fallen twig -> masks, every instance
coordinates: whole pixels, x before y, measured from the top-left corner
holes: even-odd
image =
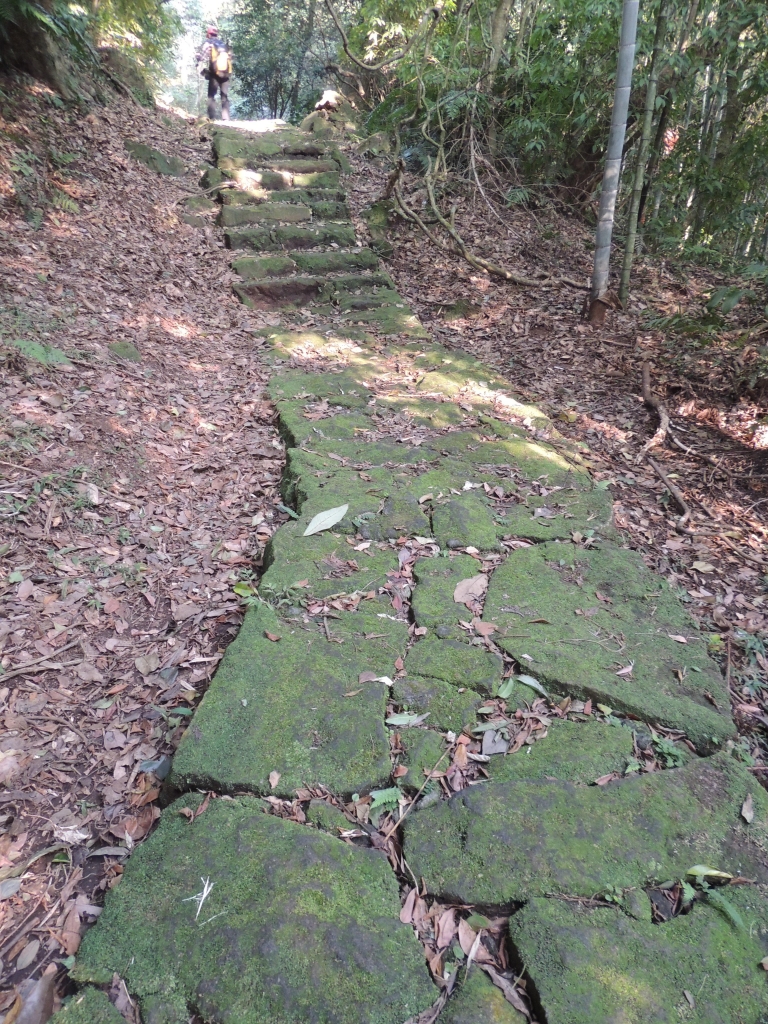
[[[432,774],[438,767],[450,751],[446,749],[430,771],[421,787],[403,815],[395,822],[383,838],[384,844],[402,823],[416,804],[421,794],[432,778]]]
[[[647,360],[642,363],[642,393],[644,404],[657,412],[660,421],[658,429],[653,436],[643,447],[637,461],[639,462],[643,454],[647,453],[651,448],[663,443],[666,438],[670,424],[670,417],[665,404],[652,394],[650,380],[650,364]]]
[[[19,675],[27,674],[30,671],[44,671],[47,669],[41,666],[43,662],[51,662],[57,656],[74,647],[80,645],[80,641],[73,641],[52,654],[32,660],[23,665],[14,667],[14,668],[0,675],[0,680],[5,681]],[[54,661],[50,668],[56,668],[61,667]]]
[[[665,485],[683,513],[679,521],[679,526],[684,523],[691,517],[691,511],[684,498],[681,492],[677,487],[668,477],[657,463],[646,454],[647,461]]]

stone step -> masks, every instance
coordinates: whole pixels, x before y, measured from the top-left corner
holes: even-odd
[[[342,189],[324,188],[293,189],[275,192],[259,188],[251,190],[230,189],[222,190],[221,195],[224,205],[245,205],[256,203],[273,201],[298,203],[312,207],[313,203],[320,202],[345,202],[346,194]]]
[[[263,203],[258,205],[248,206],[222,206],[217,219],[218,224],[225,227],[233,227],[251,224],[280,223],[298,223],[312,220],[312,211],[307,207],[302,205],[289,203]]]
[[[339,186],[340,176],[339,171],[294,173],[288,171],[252,170],[240,167],[227,161],[222,161],[219,166],[225,180],[234,180],[242,190],[261,189],[269,191],[283,191],[308,188],[327,188],[334,189]]]
[[[214,154],[218,160],[234,157],[246,157],[250,159],[271,158],[286,156],[309,157],[322,157],[327,154],[335,152],[336,148],[332,143],[327,144],[302,133],[282,132],[266,133],[260,137],[253,135],[247,136],[235,129],[215,128],[213,142]]]
[[[351,252],[292,252],[282,256],[254,257],[242,257],[233,261],[232,268],[244,281],[283,277],[302,272],[314,275],[326,275],[355,270],[375,270],[379,264],[379,257],[371,249],[362,249]],[[381,275],[386,279],[382,283],[391,287],[391,280],[388,275]]]
[[[390,282],[387,274],[374,274],[369,276],[357,275],[345,275],[337,277],[303,277],[299,276],[257,281],[252,281],[246,284],[234,284],[234,291],[246,305],[252,308],[263,309],[277,308],[287,306],[301,306],[320,301],[337,301],[337,295],[347,296],[352,290],[371,289],[381,286],[381,291],[390,291],[386,286]]]
[[[297,248],[311,248],[323,245],[354,246],[356,241],[354,228],[350,225],[338,224],[325,224],[309,228],[288,225],[275,227],[271,230],[262,229],[225,231],[225,241],[228,248],[235,249],[248,249],[263,252],[286,250]]]

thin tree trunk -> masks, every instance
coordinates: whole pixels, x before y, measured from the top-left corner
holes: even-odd
[[[618,191],[635,53],[639,0],[624,0],[623,5],[621,33],[612,117],[599,209],[589,315],[590,322],[599,324],[603,322],[607,303],[610,263],[610,252],[616,202]]]
[[[627,225],[624,258],[619,293],[619,300],[624,307],[628,298],[630,277],[636,242],[638,218],[646,167],[650,145],[657,90],[662,61],[662,53],[666,34],[669,11],[669,0],[660,0],[660,2],[646,94],[644,116],[635,172],[635,176]]]
[[[488,61],[486,85],[486,91],[491,100],[491,117],[489,127],[489,147],[492,158],[497,154],[497,127],[495,113],[493,106],[493,96],[496,76],[508,27],[513,0],[498,0],[491,22],[491,47]]]

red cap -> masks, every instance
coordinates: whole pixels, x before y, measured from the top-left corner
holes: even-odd
[[[205,34],[209,37],[216,37],[218,34],[218,29],[214,26],[208,26]]]

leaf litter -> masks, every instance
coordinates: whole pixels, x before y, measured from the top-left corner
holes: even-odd
[[[161,111],[140,110],[121,99],[82,116],[51,104],[43,88],[23,83],[10,85],[0,120],[0,235],[7,259],[0,323],[0,511],[4,525],[0,559],[0,872],[0,1016],[9,1009],[27,981],[76,952],[83,929],[97,918],[103,893],[119,880],[125,857],[151,830],[159,814],[157,798],[176,745],[243,616],[235,587],[257,576],[264,546],[287,515],[278,502],[283,450],[265,392],[258,331],[276,319],[244,309],[231,294],[229,261],[219,231],[186,226],[177,216],[179,199],[198,191],[199,164],[210,155],[210,130]],[[62,184],[80,207],[77,213],[47,207],[35,231],[15,200],[9,160],[21,145],[37,152],[42,167],[50,149],[74,155]],[[182,157],[190,170],[182,179],[163,178],[128,156],[122,140],[133,136]],[[17,338],[65,353],[69,360],[46,364],[27,357],[11,342]]]

